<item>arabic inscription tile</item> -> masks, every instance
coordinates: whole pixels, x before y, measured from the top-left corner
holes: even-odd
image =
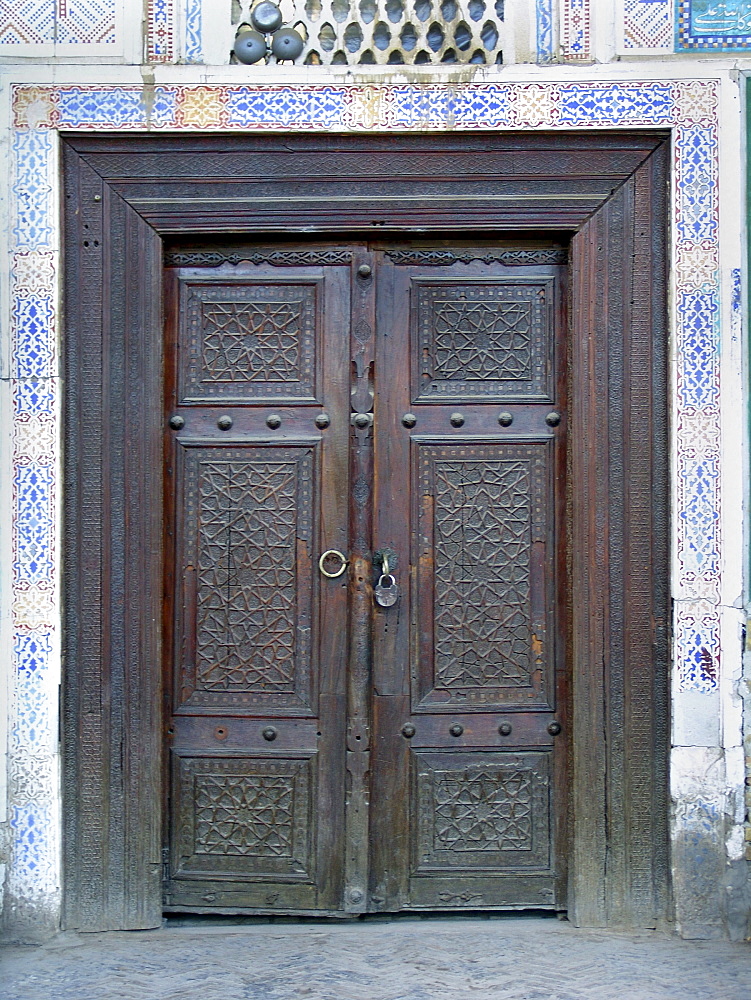
[[[676,51],[727,51],[746,50],[751,48],[751,0],[678,0],[676,7]]]

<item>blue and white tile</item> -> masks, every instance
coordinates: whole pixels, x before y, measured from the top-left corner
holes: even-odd
[[[624,54],[661,53],[672,52],[674,47],[674,0],[619,0],[620,43],[619,48]]]
[[[29,463],[16,465],[13,476],[13,523],[14,529],[13,580],[21,584],[53,584],[56,578],[54,539],[56,523],[56,470],[48,464]]]
[[[184,13],[184,31],[183,58],[186,63],[193,64],[199,64],[204,61],[203,52],[203,0],[185,0]],[[217,12],[214,7],[215,17]]]
[[[536,60],[540,64],[548,64],[554,60],[554,7],[553,0],[536,0],[535,7]]]
[[[559,122],[561,126],[608,127],[628,125],[671,125],[675,114],[672,86],[668,83],[655,82],[643,83],[582,83],[560,84],[560,115]]]
[[[15,162],[15,175],[13,189],[16,217],[13,233],[16,248],[26,250],[53,249],[55,227],[53,180],[51,166],[56,138],[53,131],[45,129],[25,129],[16,131],[13,141],[13,150]]]
[[[751,49],[751,4],[746,0],[726,0],[720,3],[715,0],[676,0],[675,52],[742,52]]]

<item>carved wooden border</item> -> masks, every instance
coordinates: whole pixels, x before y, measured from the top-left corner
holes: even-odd
[[[668,903],[667,824],[668,687],[667,300],[666,256],[668,136],[652,132],[542,133],[422,136],[70,136],[64,141],[66,251],[64,589],[65,612],[64,775],[65,927],[92,930],[158,926],[160,919],[160,685],[161,511],[160,445],[162,432],[160,276],[163,240],[181,233],[367,231],[383,236],[383,222],[403,230],[485,232],[539,228],[572,233],[572,436],[587,445],[571,453],[571,548],[573,703],[571,916],[587,925],[652,926],[665,916]],[[473,186],[474,199],[452,201],[450,185],[472,176],[481,160],[486,180]],[[282,168],[296,150],[310,166],[291,180]],[[416,164],[428,153],[433,161],[429,191]],[[293,217],[287,196],[292,183],[305,210]],[[402,195],[392,205],[372,195],[387,190]],[[241,190],[242,206],[227,210],[228,195]],[[222,173],[207,173],[206,161],[222,163]],[[488,196],[503,179],[504,198]],[[263,183],[263,202],[252,202]],[[542,198],[529,197],[535,183]]]

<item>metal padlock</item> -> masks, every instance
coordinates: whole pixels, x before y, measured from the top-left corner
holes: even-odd
[[[380,577],[374,589],[375,599],[378,604],[382,607],[390,607],[395,604],[399,596],[398,589],[394,576],[385,572]]]

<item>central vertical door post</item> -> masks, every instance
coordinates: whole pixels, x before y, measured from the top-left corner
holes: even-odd
[[[372,578],[374,348],[375,326],[375,278],[371,255],[359,247],[353,256],[350,329],[351,385],[350,513],[351,523],[349,644],[347,690],[346,765],[347,777],[345,807],[346,846],[344,909],[353,914],[368,910],[369,798],[371,739],[372,632],[373,597]]]

